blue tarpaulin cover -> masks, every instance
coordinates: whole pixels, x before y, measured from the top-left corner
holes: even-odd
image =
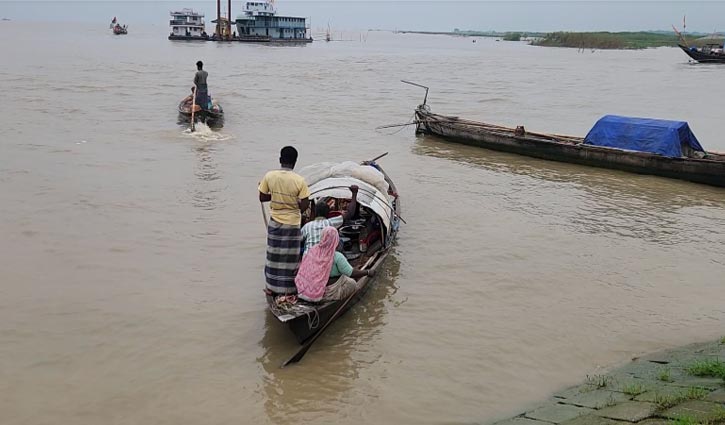
[[[704,151],[697,139],[690,129],[688,123],[683,121],[674,121],[655,119],[639,118],[611,115],[606,115],[597,121],[585,138],[585,144],[654,153],[670,157],[683,157],[682,144],[690,146],[693,150]]]

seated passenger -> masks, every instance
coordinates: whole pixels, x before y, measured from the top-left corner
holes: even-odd
[[[357,207],[357,198],[358,186],[353,185],[349,187],[352,194],[352,198],[345,212],[342,216],[327,218],[329,212],[329,208],[327,204],[323,202],[316,203],[315,208],[315,219],[305,224],[301,230],[304,246],[303,252],[308,252],[312,247],[320,242],[323,229],[330,226],[338,228],[347,220],[351,219],[354,215]]]
[[[360,283],[356,279],[366,276],[374,276],[374,272],[370,270],[362,270],[352,267],[344,255],[336,250],[339,240],[338,232],[336,228],[329,226],[323,229],[321,241],[310,249],[303,258],[295,279],[295,283],[298,293],[298,298],[311,302],[339,300],[346,299],[358,290]]]
[[[191,94],[185,98],[183,100],[184,109],[188,110],[188,112],[191,112],[192,103],[194,99],[194,87],[192,87],[191,90]],[[199,112],[201,109],[200,105],[197,103],[194,108],[195,112]]]

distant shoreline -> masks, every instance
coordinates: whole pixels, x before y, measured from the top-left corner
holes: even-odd
[[[582,49],[597,49],[624,50],[663,47],[677,47],[679,39],[675,34],[659,31],[619,32],[552,32],[548,33],[536,32],[527,32],[463,31],[457,30],[452,32],[442,31],[420,31],[398,30],[394,33],[404,33],[431,35],[441,35],[465,37],[489,37],[498,38],[504,41],[528,41],[533,45],[545,47],[562,47]],[[700,36],[705,34],[694,33],[690,36]]]

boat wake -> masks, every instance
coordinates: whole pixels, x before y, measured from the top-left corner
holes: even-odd
[[[222,141],[230,139],[230,136],[222,133],[222,132],[211,129],[207,124],[199,122],[195,124],[195,130],[192,132],[190,128],[186,128],[183,132],[183,134],[188,135],[197,139],[205,142],[214,141]]]

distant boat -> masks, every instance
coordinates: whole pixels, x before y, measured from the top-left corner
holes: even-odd
[[[715,42],[713,38],[713,43],[707,44],[701,47],[689,46],[681,44],[678,45],[689,57],[698,62],[703,63],[725,63],[725,47],[722,42]]]
[[[683,34],[684,28],[682,33],[673,25],[673,29],[679,38],[678,46],[692,59],[701,63],[725,63],[725,36],[714,33],[708,36],[699,38],[689,43]],[[683,17],[683,29],[685,23]]]
[[[113,33],[117,35],[126,35],[127,33],[127,26],[125,25],[121,26],[120,24],[116,24],[112,29]]]
[[[201,109],[197,104],[194,114],[194,121],[206,123],[210,128],[223,127],[224,119],[224,111],[220,104],[215,99],[211,99],[211,107],[208,109]],[[187,96],[186,98],[182,99],[178,106],[179,118],[179,123],[186,123],[191,121],[192,112],[191,107],[192,100]]]

